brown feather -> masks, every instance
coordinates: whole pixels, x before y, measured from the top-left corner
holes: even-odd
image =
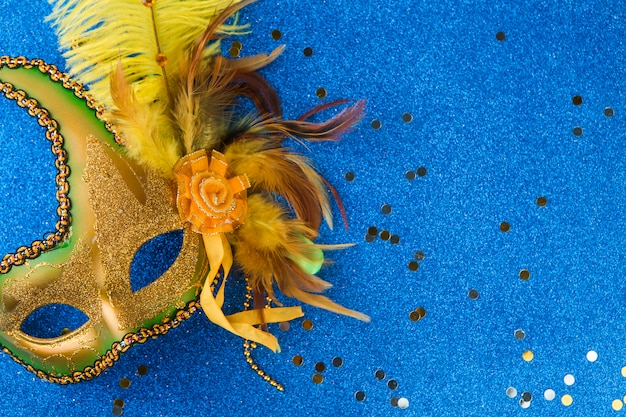
[[[323,179],[312,167],[309,161],[305,158],[281,147],[275,147],[271,141],[258,138],[247,140],[240,140],[229,145],[225,150],[225,154],[236,174],[246,173],[251,183],[253,191],[263,190],[283,196],[293,209],[297,218],[301,220],[313,231],[304,235],[311,239],[315,238],[323,217],[332,228],[332,217],[328,194],[325,188]]]
[[[319,246],[307,242],[301,237],[312,231],[299,220],[290,218],[282,207],[259,194],[251,194],[248,199],[248,216],[245,223],[238,228],[233,237],[233,245],[235,249],[235,261],[248,277],[254,291],[267,292],[268,296],[275,300],[274,282],[283,294],[312,305],[362,320],[369,321],[368,317],[361,313],[346,308],[335,303],[326,297],[311,293],[319,293],[331,287],[329,283],[316,276],[305,272],[292,260],[293,256],[304,258],[311,256],[311,252],[319,248],[330,249],[343,249],[346,245]]]

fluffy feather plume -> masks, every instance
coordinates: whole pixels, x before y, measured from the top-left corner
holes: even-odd
[[[159,38],[155,38],[150,8],[143,5],[141,0],[107,0],[106,4],[96,1],[74,0],[48,0],[54,7],[49,19],[56,27],[60,45],[72,75],[90,87],[91,94],[100,102],[106,105],[112,104],[109,89],[109,76],[116,67],[117,61],[121,58],[125,74],[134,87],[139,103],[148,103],[167,95],[162,78],[162,71],[155,59],[159,46],[168,59],[167,66],[168,73],[174,74],[180,72],[181,51],[190,51],[207,27],[207,22],[213,22],[222,11],[237,1],[211,0],[157,0],[152,2]],[[246,27],[235,23],[215,29],[218,34],[245,33]],[[220,51],[219,43],[213,43],[201,51],[205,57],[217,55]]]
[[[127,81],[120,61],[114,75],[111,78],[111,96],[115,106],[112,112],[118,127],[124,131],[126,137],[131,138],[126,144],[126,149],[129,156],[152,167],[156,168],[168,177],[172,176],[172,168],[183,155],[180,143],[174,138],[172,130],[166,131],[168,124],[158,120],[166,117],[165,106],[162,101],[158,102],[151,106],[143,106],[138,103],[132,87]],[[158,106],[158,111],[154,108]],[[159,130],[159,126],[164,127]]]
[[[260,194],[253,194],[248,199],[249,217],[233,237],[233,244],[235,248],[235,261],[248,276],[252,287],[257,291],[266,293],[274,299],[273,287],[275,282],[282,293],[308,304],[365,321],[369,321],[369,317],[356,311],[348,309],[335,303],[326,297],[315,293],[321,292],[331,287],[329,283],[316,276],[304,272],[294,259],[314,260],[315,252],[320,249],[328,250],[345,248],[346,245],[325,246],[312,244],[302,237],[315,233],[300,220],[289,218],[284,208]]]
[[[236,60],[231,60],[218,55],[207,62],[204,52],[208,42],[216,40],[216,32],[228,17],[255,0],[244,0],[228,7],[211,22],[196,42],[193,48],[181,61],[180,71],[173,79],[172,95],[174,100],[172,114],[187,153],[202,149],[221,147],[221,142],[227,137],[231,122],[231,113],[237,97],[247,92],[242,90],[242,79],[254,79],[250,74],[273,61],[283,52],[283,47],[276,48],[270,55],[261,54]],[[261,101],[258,106],[264,106]],[[263,87],[269,87],[266,83]]]
[[[293,209],[298,219],[308,226],[308,230],[303,233],[309,239],[315,239],[322,217],[332,228],[332,216],[328,196],[323,179],[312,167],[307,159],[291,152],[286,148],[274,146],[272,141],[261,138],[237,141],[227,147],[225,154],[233,169],[237,173],[246,173],[251,183],[253,191],[265,190],[283,196]]]

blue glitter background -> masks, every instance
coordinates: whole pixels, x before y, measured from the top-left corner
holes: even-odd
[[[626,362],[626,282],[624,211],[626,207],[624,135],[626,131],[626,15],[622,2],[588,0],[504,1],[347,1],[263,0],[245,9],[240,18],[252,25],[253,34],[241,37],[243,56],[287,45],[286,53],[262,72],[280,92],[286,116],[296,117],[317,104],[339,98],[368,99],[367,114],[363,122],[339,143],[311,145],[307,153],[341,194],[348,213],[349,231],[344,230],[337,214],[335,230],[322,229],[322,243],[357,242],[354,248],[331,254],[336,263],[322,270],[321,277],[336,284],[329,294],[336,301],[369,314],[373,321],[367,324],[310,307],[304,309],[315,328],[306,332],[297,320],[286,333],[274,328],[284,352],[275,355],[259,348],[252,353],[258,364],[287,388],[281,394],[251,372],[242,355],[241,340],[208,322],[201,312],[162,338],[131,349],[117,364],[95,380],[73,386],[60,386],[42,382],[4,355],[0,357],[0,408],[5,416],[109,416],[118,397],[124,400],[123,416],[255,416],[259,415],[372,416],[596,416],[613,415],[612,401],[626,396],[626,379],[620,373]],[[54,228],[54,168],[43,130],[23,111],[7,100],[0,102],[1,199],[3,216],[2,251],[9,252]],[[0,6],[0,55],[40,57],[63,68],[53,31],[44,19],[51,7],[43,0],[4,0]],[[401,237],[399,244],[364,238],[371,225]],[[234,286],[228,295],[232,310],[243,303],[242,287]],[[327,364],[322,384],[312,382],[317,361]],[[417,272],[407,268],[417,250],[425,253]],[[523,410],[519,402],[522,391],[533,394],[529,408]],[[408,181],[404,174],[425,166],[427,174]],[[422,306],[427,316],[413,323],[408,314]],[[392,407],[391,398],[408,398],[408,409]],[[543,398],[547,388],[557,393],[553,402]],[[531,363],[521,359],[527,349],[535,354]],[[595,363],[585,359],[591,349],[599,354]],[[574,399],[568,408],[560,402],[566,393]],[[293,355],[304,357],[303,366],[293,366]],[[147,365],[148,375],[138,376],[137,366]],[[332,367],[333,357],[342,357],[343,367]],[[545,208],[535,203],[539,195],[548,198]],[[315,96],[321,86],[329,92],[325,99]],[[125,390],[118,383],[126,376],[132,384]],[[567,386],[564,375],[574,374],[575,384]],[[498,228],[504,220],[511,225],[508,234]],[[509,386],[518,390],[514,399],[505,395]],[[528,281],[518,278],[524,268],[531,272]],[[387,374],[383,381],[373,376],[379,368]],[[277,42],[270,35],[275,28],[283,33]],[[514,337],[517,328],[526,332],[523,341]],[[366,393],[365,401],[355,400],[357,390]],[[375,118],[383,124],[377,131],[370,126]],[[392,213],[382,214],[382,204],[390,204]],[[388,380],[398,381],[397,390],[388,389]],[[476,300],[467,297],[471,288],[479,292]],[[603,114],[606,106],[615,110],[612,118]],[[404,113],[413,114],[410,124],[401,120]],[[313,56],[304,56],[303,48],[313,47]],[[582,96],[582,105],[572,103],[575,95]],[[344,180],[347,172],[354,172],[354,181]]]

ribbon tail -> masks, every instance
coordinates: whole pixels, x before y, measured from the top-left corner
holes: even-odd
[[[269,333],[254,327],[254,325],[261,323],[259,312],[250,311],[239,313],[226,317],[222,310],[224,299],[224,291],[226,279],[233,262],[231,248],[225,235],[220,233],[216,235],[203,234],[203,239],[210,266],[210,270],[200,294],[200,303],[208,319],[215,324],[245,339],[251,340],[263,345],[275,352],[279,352],[280,348],[277,339]],[[285,308],[269,309],[263,312],[267,322],[285,321],[290,317],[294,318],[302,316],[302,311],[297,308]],[[224,276],[215,298],[210,287],[221,266]],[[268,313],[274,310],[282,310],[274,312]]]

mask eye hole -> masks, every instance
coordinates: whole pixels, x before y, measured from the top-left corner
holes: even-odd
[[[172,265],[176,260],[179,254],[182,249],[184,233],[182,229],[162,234],[155,237],[144,243],[136,252],[130,267],[130,280],[131,288],[133,292],[137,291],[149,285],[163,275]]]
[[[33,337],[45,339],[55,338],[77,329],[86,323],[89,319],[86,314],[71,305],[63,304],[50,304],[38,308],[32,312],[23,322],[21,326],[21,331]]]

